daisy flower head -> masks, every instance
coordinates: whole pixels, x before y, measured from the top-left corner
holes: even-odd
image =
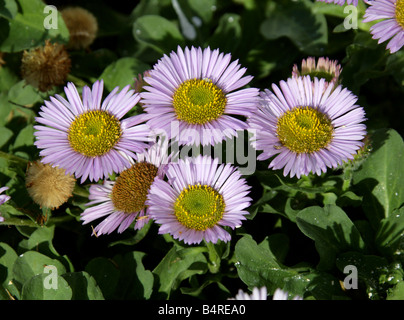
[[[240,89],[252,80],[253,76],[244,76],[246,69],[241,67],[237,60],[231,62],[231,55],[221,53],[218,49],[212,50],[208,47],[204,49],[195,47],[182,49],[178,47],[177,52],[171,52],[170,56],[164,55],[150,71],[149,76],[144,77],[144,81],[148,84],[142,88],[146,91],[141,93],[141,103],[145,111],[153,117],[147,122],[152,129],[163,130],[169,139],[174,138],[181,144],[213,145],[237,134],[237,130],[243,130],[247,128],[245,122],[233,116],[248,117],[257,105],[259,90],[255,88],[248,88]],[[174,123],[178,124],[178,130],[172,129]]]
[[[229,300],[267,300],[267,288],[265,287],[257,288],[259,287],[254,287],[251,294],[247,293],[240,289],[234,298],[230,298]]]
[[[404,44],[404,0],[376,0],[368,2],[369,6],[366,10],[363,22],[368,22],[383,19],[382,21],[378,22],[371,27],[370,30],[373,39],[378,39],[379,44],[390,39],[386,48],[392,53],[393,53],[401,49]]]
[[[279,288],[277,288],[274,293],[273,296],[272,300],[289,300],[288,298],[289,294],[288,292],[283,290]],[[292,300],[303,300],[303,298],[301,296],[297,295],[293,297]]]
[[[342,6],[346,4],[348,5],[352,5],[357,6],[358,4],[358,0],[316,0],[319,1],[329,3],[336,4]]]
[[[168,181],[156,180],[151,187],[147,202],[150,217],[157,223],[161,225],[159,230],[160,234],[170,233],[175,239],[183,240],[186,244],[197,244],[203,240],[214,243],[220,240],[226,242],[230,240],[231,236],[223,227],[227,226],[233,229],[241,225],[241,221],[246,219],[245,215],[249,213],[245,210],[250,204],[251,198],[247,197],[250,188],[237,169],[230,164],[219,164],[219,159],[200,155],[194,158],[185,158],[169,164],[166,175]]]
[[[11,197],[5,194],[1,194],[5,191],[9,189],[9,187],[3,187],[1,188],[0,189],[0,205],[1,205],[8,201]],[[0,214],[0,222],[3,222],[4,220],[4,219]]]
[[[89,189],[90,194],[89,197],[90,202],[86,204],[87,207],[81,215],[81,219],[84,225],[100,218],[106,217],[102,222],[98,224],[94,230],[95,234],[99,235],[111,233],[118,228],[117,232],[122,233],[136,220],[134,228],[136,230],[140,229],[149,222],[148,212],[148,208],[145,204],[150,187],[155,179],[161,179],[165,176],[166,168],[172,156],[168,154],[167,145],[156,143],[146,151],[137,155],[137,160],[128,168],[122,171],[115,181],[105,180],[102,185],[98,184],[91,185]]]
[[[255,135],[251,139],[252,145],[258,150],[264,151],[256,158],[261,161],[274,157],[268,167],[276,170],[284,168],[283,172],[284,176],[295,176],[307,175],[311,172],[318,175],[330,168],[336,168],[345,161],[352,159],[356,153],[363,145],[362,139],[366,136],[366,126],[360,122],[365,120],[365,112],[363,108],[355,104],[358,98],[341,85],[335,88],[326,85],[325,79],[314,78],[312,82],[309,76],[295,78],[290,78],[286,81],[281,81],[279,86],[272,84],[273,92],[267,89],[261,93],[261,102],[257,112],[247,120]]]
[[[142,124],[145,120],[144,115],[138,115],[123,119],[126,114],[137,104],[140,98],[138,94],[129,89],[129,84],[118,93],[119,87],[115,88],[102,102],[103,86],[103,80],[94,82],[91,90],[87,85],[83,89],[81,99],[77,90],[73,83],[68,83],[65,89],[67,100],[61,96],[50,97],[50,101],[45,101],[36,120],[40,124],[35,126],[36,146],[41,149],[40,154],[43,163],[48,163],[65,169],[67,174],[75,174],[76,178],[81,177],[81,184],[88,178],[92,181],[96,181],[114,172],[118,173],[130,164],[130,158],[135,157],[135,153],[144,151],[150,138],[150,130],[146,124]]]
[[[329,85],[335,86],[340,83],[340,75],[342,71],[342,67],[338,62],[337,60],[331,60],[327,57],[319,57],[317,63],[315,57],[310,57],[302,60],[300,71],[297,64],[293,65],[292,77],[297,77],[309,75],[313,80],[315,76],[320,79],[324,78]]]

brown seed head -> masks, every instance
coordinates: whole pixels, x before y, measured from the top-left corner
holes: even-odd
[[[53,167],[49,164],[44,164],[38,160],[29,164],[26,174],[26,188],[33,201],[42,207],[53,209],[57,208],[68,200],[68,199],[72,194],[75,184],[76,179],[71,175],[65,174],[65,170],[57,167]]]
[[[21,69],[23,77],[27,83],[37,88],[41,91],[45,92],[53,88],[52,87],[64,84],[71,67],[71,60],[64,46],[56,43],[52,44],[49,40],[46,39],[45,46],[32,49],[23,53]]]
[[[67,7],[61,11],[62,16],[65,23],[69,31],[70,36],[69,41],[68,48],[77,50],[82,49],[86,49],[92,44],[96,37],[98,29],[98,24],[96,19],[92,13],[83,8],[79,7]]]

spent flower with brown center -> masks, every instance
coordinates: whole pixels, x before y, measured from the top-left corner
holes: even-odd
[[[56,43],[53,44],[47,39],[44,46],[39,47],[24,51],[22,58],[21,71],[23,79],[29,84],[37,88],[41,91],[45,92],[52,89],[55,86],[64,84],[71,68],[71,61],[68,53],[63,45]]]
[[[79,7],[68,7],[60,11],[62,16],[62,17],[69,31],[69,39],[68,48],[76,50],[85,49],[89,47],[94,41],[96,37],[98,30],[98,24],[97,20],[93,14],[87,10],[83,8]]]
[[[44,164],[38,160],[29,164],[26,174],[26,187],[29,194],[33,201],[41,207],[49,208],[53,210],[66,202],[72,195],[76,180],[73,175],[66,174],[64,169],[57,167],[53,167],[49,164]]]

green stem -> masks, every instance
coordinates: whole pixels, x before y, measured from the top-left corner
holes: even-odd
[[[0,227],[1,225],[16,226],[37,227],[41,227],[40,225],[33,221],[28,219],[16,218],[7,218],[2,222],[0,222]],[[64,223],[65,222],[74,219],[74,217],[70,216],[63,216],[61,217],[52,217],[47,224],[48,225]]]
[[[26,166],[28,164],[29,160],[13,155],[2,151],[0,151],[0,158],[3,158],[7,160],[13,161],[19,163],[24,166]]]
[[[220,266],[220,258],[215,248],[215,246],[213,243],[204,241],[208,250],[209,257],[209,261],[208,265],[210,272],[214,274],[219,272]]]

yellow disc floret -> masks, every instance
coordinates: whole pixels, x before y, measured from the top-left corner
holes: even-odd
[[[93,111],[90,111],[77,116],[70,126],[68,133],[68,139],[71,146],[74,150],[88,157],[93,157],[100,156],[110,151],[115,145],[121,137],[121,129],[119,120],[114,116],[105,111],[97,110]]]
[[[113,203],[116,210],[126,213],[132,213],[137,212],[145,208],[145,202],[147,198],[148,191],[156,176],[158,171],[157,167],[152,164],[145,162],[141,162],[135,164],[130,168],[121,172],[114,185],[112,190],[111,197]]]
[[[333,127],[329,118],[324,114],[315,108],[309,107],[297,107],[288,111],[279,118],[277,124],[277,135],[281,144],[290,150],[296,153],[312,153],[326,147],[331,142],[333,134]]]
[[[190,124],[197,124],[201,125],[217,119],[224,113],[227,100],[224,92],[209,79],[192,79],[184,82],[178,87],[173,96],[173,104],[177,118]]]
[[[395,15],[397,23],[404,29],[404,0],[397,0],[395,6]]]
[[[174,203],[174,213],[180,223],[190,229],[201,231],[214,227],[222,218],[224,213],[225,207],[223,196],[210,186],[197,184],[190,186],[182,191]]]

